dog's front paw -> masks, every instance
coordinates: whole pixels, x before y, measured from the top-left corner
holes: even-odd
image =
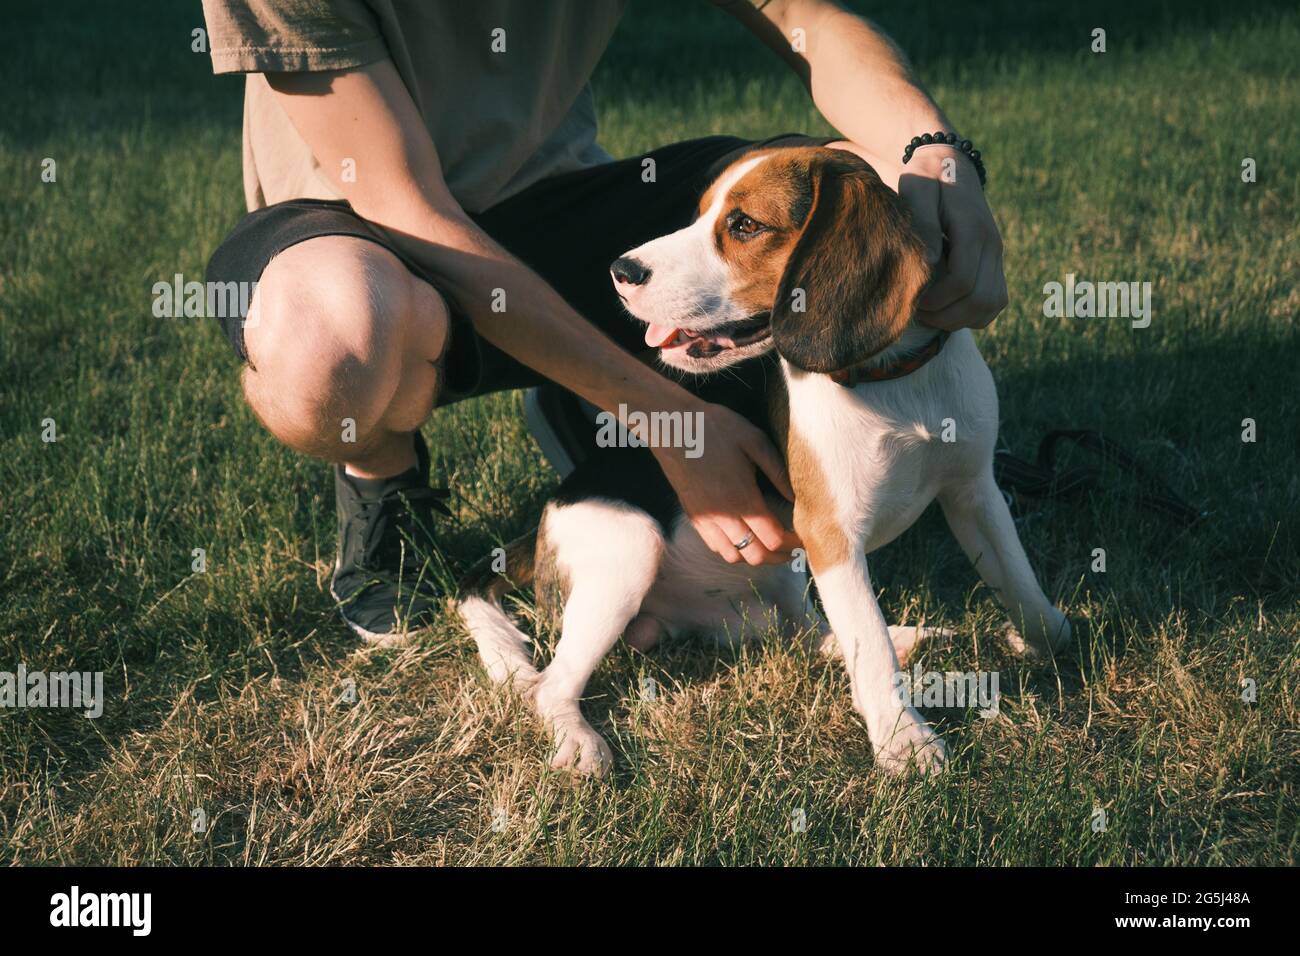
[[[552,733],[556,743],[556,751],[551,764],[552,769],[560,770],[566,769],[583,776],[606,777],[613,768],[613,754],[605,739],[583,720],[577,721],[566,721],[552,727]]]
[[[896,722],[885,732],[883,742],[875,747],[877,764],[889,774],[902,774],[913,769],[925,774],[936,774],[942,771],[946,762],[946,749],[942,738],[929,726],[915,709],[909,707],[899,713]]]

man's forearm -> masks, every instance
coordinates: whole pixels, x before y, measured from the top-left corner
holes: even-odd
[[[467,216],[450,216],[430,210],[408,210],[400,218],[413,220],[404,228],[391,220],[381,223],[402,251],[438,277],[461,309],[470,317],[478,334],[513,357],[605,410],[615,411],[620,403],[643,409],[667,409],[693,403],[689,394],[624,351],[568,305],[547,283],[483,233]]]
[[[883,178],[889,181],[891,172],[897,173],[905,145],[917,134],[950,128],[945,117],[915,79],[900,49],[874,24],[828,0],[714,0],[721,7],[756,34],[800,75],[822,115],[847,138],[870,153]]]
[[[818,4],[825,7],[817,31],[809,38],[810,92],[819,111],[845,136],[895,165],[901,163],[902,150],[916,134],[950,128],[946,118],[913,76],[902,52],[885,34],[865,19],[830,5]]]

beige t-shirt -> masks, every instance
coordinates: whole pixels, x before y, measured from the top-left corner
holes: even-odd
[[[246,198],[249,210],[292,198],[340,198],[274,97],[262,73],[337,70],[391,58],[433,138],[450,191],[466,211],[479,212],[545,178],[610,160],[596,142],[596,116],[588,80],[617,25],[626,0],[202,0],[215,73],[247,72],[244,110],[243,163]]]

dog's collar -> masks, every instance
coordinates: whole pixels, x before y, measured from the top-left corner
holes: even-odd
[[[949,336],[949,331],[940,331],[923,347],[900,358],[891,364],[880,366],[856,366],[830,373],[832,380],[845,387],[852,388],[860,384],[901,378],[919,369],[938,354]]]

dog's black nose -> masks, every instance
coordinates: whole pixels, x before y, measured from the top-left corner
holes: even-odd
[[[636,258],[620,257],[612,263],[610,270],[616,281],[636,285],[644,284],[651,277],[651,270]]]

